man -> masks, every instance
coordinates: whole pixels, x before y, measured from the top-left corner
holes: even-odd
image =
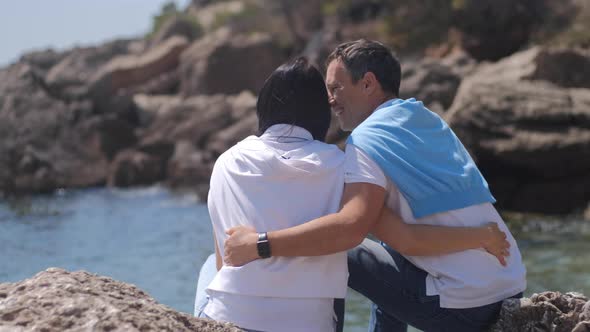
[[[492,205],[495,201],[488,189],[486,183],[463,146],[444,121],[413,99],[406,100],[398,99],[401,71],[399,63],[388,49],[380,43],[363,39],[341,45],[328,57],[326,81],[331,106],[343,130],[353,130],[346,147],[345,188],[340,211],[292,228],[258,234],[253,230],[241,227],[229,230],[225,246],[225,263],[231,265],[241,265],[258,258],[258,248],[270,249],[272,256],[315,256],[348,250],[349,286],[373,301],[370,331],[405,331],[409,324],[426,331],[479,331],[488,327],[497,317],[503,299],[521,295],[526,286],[525,271],[518,248],[512,236],[508,236],[510,254],[504,266],[482,250],[471,250],[435,256],[419,256],[407,246],[398,246],[403,239],[394,231],[376,225],[384,204],[409,223],[451,226],[479,226],[489,221],[494,221],[503,232],[510,234],[506,226]],[[384,245],[364,239],[370,231],[377,235]]]

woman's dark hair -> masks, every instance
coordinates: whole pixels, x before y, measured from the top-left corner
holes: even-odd
[[[286,124],[299,126],[309,131],[315,140],[324,141],[330,124],[331,112],[324,80],[320,72],[303,57],[299,57],[278,67],[267,79],[259,94],[257,104],[257,112],[260,135],[271,126],[277,124]]]

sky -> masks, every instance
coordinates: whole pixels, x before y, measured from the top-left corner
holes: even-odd
[[[108,40],[143,35],[151,30],[152,22],[152,17],[158,13],[167,0],[0,0],[0,67],[15,62],[25,52],[50,48],[61,50],[77,46],[83,46],[96,45]],[[174,0],[178,8],[184,9],[191,0]]]

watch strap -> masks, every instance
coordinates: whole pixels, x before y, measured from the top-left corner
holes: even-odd
[[[269,244],[267,232],[258,233],[257,249],[259,257],[262,258],[267,258],[271,257],[271,255],[270,244]]]

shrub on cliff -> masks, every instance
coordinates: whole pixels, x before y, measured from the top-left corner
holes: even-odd
[[[201,36],[203,33],[203,28],[195,17],[189,15],[181,11],[179,11],[174,2],[168,2],[163,5],[160,13],[154,16],[153,19],[152,29],[150,33],[148,33],[147,37],[150,38],[156,35],[168,20],[174,19],[186,22],[192,29],[192,33],[194,37]]]

